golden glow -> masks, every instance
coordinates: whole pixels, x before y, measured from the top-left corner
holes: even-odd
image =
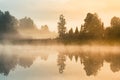
[[[57,24],[59,15],[62,14],[65,16],[67,23],[67,28],[79,26],[84,23],[84,19],[85,19],[87,13],[89,12],[94,13],[94,12],[98,13],[99,16],[104,23],[106,27],[110,25],[110,21],[113,16],[120,16],[120,4],[119,6],[120,0],[18,0],[11,0],[13,1],[5,0],[0,0],[0,4],[1,10],[8,10],[14,15],[19,18],[21,18],[25,16],[31,17],[34,20],[38,27],[39,27],[46,24],[49,26],[51,31],[57,30]]]

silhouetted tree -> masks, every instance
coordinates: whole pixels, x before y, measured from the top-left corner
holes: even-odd
[[[3,38],[1,37],[5,35],[3,34],[11,34],[9,33],[14,34],[18,33],[17,32],[17,30],[16,30],[18,26],[18,22],[16,18],[13,16],[7,11],[4,12],[0,11],[0,37]]]
[[[60,15],[58,24],[58,28],[59,38],[64,38],[65,37],[66,29],[65,25],[66,23],[65,19],[63,15]]]
[[[85,21],[84,25],[81,26],[81,34],[85,37],[89,39],[99,39],[103,37],[104,27],[103,29],[103,24],[99,18],[98,17],[96,13],[95,14],[89,13],[88,13],[86,18],[83,20]]]
[[[112,31],[111,27],[107,27],[105,30],[105,36],[104,36],[106,39],[110,39],[112,36],[112,32],[110,31]]]
[[[116,26],[120,26],[120,18],[119,17],[115,17],[115,15],[111,20],[111,26],[116,27]]]
[[[109,39],[116,39],[114,40],[119,39],[120,39],[120,18],[118,17],[113,17],[111,20],[111,27],[106,28],[105,33],[105,37],[107,37]]]
[[[79,34],[78,27],[76,27],[75,32],[75,34]]]
[[[79,32],[78,27],[76,27],[74,35],[76,39],[79,39]]]
[[[72,35],[73,35],[73,31],[72,27],[69,31],[69,34]]]
[[[68,39],[73,39],[73,34],[74,36],[73,29],[71,28],[68,33]]]

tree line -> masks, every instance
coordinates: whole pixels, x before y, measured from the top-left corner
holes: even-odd
[[[19,19],[18,19],[10,14],[10,12],[8,11],[2,12],[0,9],[0,39],[7,39],[12,38],[13,40],[13,38],[17,39],[21,38],[19,39],[24,38],[38,38],[36,37],[40,38],[38,37],[43,38],[48,38],[46,37],[51,38],[57,35],[55,34],[57,33],[51,32],[49,31],[49,27],[47,25],[43,25],[42,24],[41,29],[38,29],[34,22],[30,17],[26,17]]]
[[[92,40],[90,39],[95,40],[99,40],[103,39],[112,40],[120,40],[120,18],[115,16],[111,19],[110,24],[111,24],[110,26],[106,28],[104,25],[104,24],[101,20],[96,13],[88,13],[84,20],[84,25],[83,23],[80,27],[76,27],[75,31],[73,31],[72,27],[71,29],[67,31],[66,22],[66,20],[63,15],[60,15],[58,24],[57,28],[58,26],[58,34],[59,34],[58,38],[63,40]],[[7,11],[4,12],[0,11],[0,39],[3,38],[4,38],[4,36],[12,34],[13,35],[17,35],[19,38],[20,34],[19,35],[20,31],[24,31],[36,33],[35,36],[37,33],[35,32],[39,32],[39,31],[34,23],[34,22],[31,18],[27,17],[25,17],[21,19],[18,20],[17,18],[13,16]],[[46,27],[47,26],[43,27],[48,30],[48,26]],[[42,25],[41,29],[43,29],[44,30]]]
[[[8,37],[8,35],[15,36],[13,35],[18,35],[16,36],[20,37],[20,35],[18,31],[19,30],[23,29],[22,30],[33,28],[32,29],[34,30],[36,28],[34,23],[32,19],[27,17],[23,18],[19,20],[10,14],[9,11],[5,11],[5,12],[0,11],[0,39],[2,39],[6,37]]]
[[[104,25],[104,24],[101,20],[96,13],[88,13],[85,19],[84,20],[84,24],[81,25],[81,27],[77,27],[76,28],[74,32],[72,28],[67,32],[67,29],[65,25],[66,25],[66,21],[63,15],[60,15],[58,25],[58,29],[59,37],[57,38],[64,40],[100,40],[104,39],[109,40],[120,40],[120,18],[115,16],[112,18],[110,24],[111,24],[110,27],[105,28]],[[80,32],[78,29],[80,28]]]

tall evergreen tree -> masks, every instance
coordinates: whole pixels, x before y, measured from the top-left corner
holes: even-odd
[[[69,35],[73,35],[73,30],[72,27],[69,31]]]
[[[60,15],[58,24],[58,28],[59,38],[64,38],[65,37],[66,29],[65,25],[66,23],[65,19],[63,15]]]
[[[79,39],[79,32],[78,27],[76,27],[74,35],[75,39]]]
[[[74,35],[72,27],[69,31],[68,36],[68,38],[72,40]]]
[[[75,33],[75,34],[79,34],[78,26],[77,28],[76,26]]]

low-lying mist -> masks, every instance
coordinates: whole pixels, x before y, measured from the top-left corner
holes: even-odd
[[[28,52],[24,54],[26,54],[34,52],[43,53],[47,53],[48,55],[48,53],[52,54],[50,53],[61,52],[67,52],[74,53],[78,52],[89,53],[102,53],[100,54],[107,53],[120,53],[120,46],[116,46],[115,44],[115,46],[105,45],[66,45],[60,44],[56,45],[58,44],[54,45],[36,45],[38,46],[34,45],[28,45],[30,44],[24,45],[18,45],[6,44],[2,45],[1,43],[0,47],[0,51],[5,51],[9,53],[10,53],[11,50],[11,53],[20,53],[20,54],[25,51],[26,52]]]
[[[76,62],[80,61],[83,66],[87,76],[96,75],[99,70],[103,65],[104,61],[105,61],[111,64],[110,66],[112,71],[115,72],[120,70],[118,64],[115,64],[119,62],[120,52],[120,46],[110,46],[90,45],[65,45],[61,44],[57,45],[28,45],[30,44],[24,45],[20,45],[6,44],[2,45],[1,43],[0,48],[0,73],[2,73],[7,76],[10,72],[10,71],[15,69],[17,66],[18,65],[24,68],[29,68],[33,65],[35,60],[39,58],[41,60],[47,61],[51,60],[48,58],[51,57],[54,62],[56,62],[57,67],[58,65],[58,69],[59,73],[63,73],[66,67],[66,64],[67,60],[71,60],[69,61],[75,60]],[[51,64],[50,62],[50,64],[49,67]]]

